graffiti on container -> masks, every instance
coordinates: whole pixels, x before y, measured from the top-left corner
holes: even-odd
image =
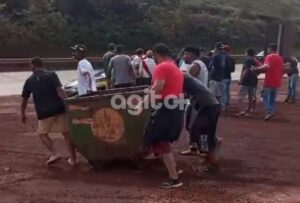
[[[90,110],[89,107],[76,105],[70,105],[69,108],[70,111],[78,111],[78,110],[82,111],[86,111]]]
[[[104,108],[97,111],[93,114],[93,120],[94,120],[93,124],[91,124],[92,131],[94,136],[102,141],[109,143],[113,143],[119,141],[122,137],[125,131],[124,121],[121,115],[116,111],[112,109],[108,108]]]

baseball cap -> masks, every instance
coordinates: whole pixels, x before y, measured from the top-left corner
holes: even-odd
[[[81,52],[86,52],[87,50],[86,46],[82,44],[77,44],[72,47],[70,48],[73,50]]]

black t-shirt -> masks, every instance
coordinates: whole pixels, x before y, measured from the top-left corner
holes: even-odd
[[[219,104],[219,103],[215,96],[211,93],[209,89],[198,80],[191,76],[187,74],[184,74],[184,84],[183,89],[186,94],[190,97],[191,97],[191,100],[197,102],[197,104],[201,107],[210,106]]]
[[[256,59],[253,57],[247,57],[245,60],[243,65],[244,65],[241,78],[240,84],[244,86],[255,87],[257,86],[258,82],[257,75],[250,70],[251,68],[256,67],[258,66]]]
[[[44,70],[38,70],[31,75],[26,81],[23,88],[22,97],[29,98],[32,93],[37,116],[39,120],[45,119],[53,116],[65,113],[65,107],[64,102],[62,98],[58,96],[56,88],[61,87],[61,83],[56,73]]]
[[[232,74],[235,70],[235,66],[236,62],[235,62],[234,58],[227,54],[226,55],[226,65],[224,73],[224,79],[231,79],[231,72]]]
[[[292,57],[289,57],[285,58],[285,63],[290,63],[291,72],[288,73],[288,76],[290,76],[294,74],[298,74],[299,72],[298,67],[298,63],[297,59],[296,59]]]

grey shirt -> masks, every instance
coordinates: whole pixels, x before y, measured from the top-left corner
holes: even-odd
[[[110,61],[109,66],[109,72],[111,72],[111,78],[113,82],[114,85],[116,85],[132,83],[134,82],[134,73],[130,57],[126,55],[120,54],[122,55],[117,55],[113,57]]]
[[[187,95],[191,97],[191,101],[193,101],[197,103],[201,108],[203,107],[217,105],[219,104],[218,100],[216,98],[210,91],[202,82],[191,76],[187,74],[185,74],[184,77],[184,88],[183,86],[184,91]]]

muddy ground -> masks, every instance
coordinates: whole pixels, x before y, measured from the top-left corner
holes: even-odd
[[[73,169],[63,160],[51,168],[46,168],[43,164],[48,155],[45,149],[40,142],[35,132],[36,121],[34,111],[31,104],[28,112],[29,122],[26,126],[21,124],[19,114],[20,97],[16,96],[0,97],[0,203],[70,203],[77,202],[81,203],[118,202],[179,202],[244,203],[255,202],[259,203],[272,202],[293,203],[300,202],[300,104],[278,104],[278,115],[272,122],[263,122],[264,115],[262,105],[259,103],[258,112],[254,117],[237,119],[233,116],[239,105],[233,100],[232,107],[221,118],[218,134],[224,139],[221,153],[222,171],[218,175],[209,177],[197,176],[191,168],[199,163],[202,157],[183,157],[177,154],[186,147],[186,139],[183,135],[180,141],[174,145],[179,167],[185,171],[182,177],[184,187],[177,189],[166,190],[158,187],[167,175],[163,165],[159,162],[149,164],[149,167],[141,171],[127,167],[115,167],[97,172],[92,169],[82,156],[80,159],[81,163],[78,169]],[[55,135],[53,137],[62,154],[68,157],[63,145],[63,141],[60,136]],[[283,99],[285,92],[283,87],[280,93],[279,99]],[[236,91],[232,95],[235,101]]]

